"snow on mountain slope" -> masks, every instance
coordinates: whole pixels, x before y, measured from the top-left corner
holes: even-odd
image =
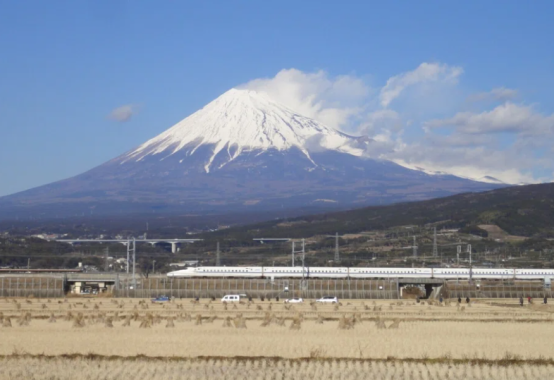
[[[210,145],[214,148],[204,168],[209,173],[215,157],[221,152],[229,156],[222,166],[235,159],[244,152],[257,151],[266,151],[273,148],[279,151],[297,148],[315,165],[310,156],[310,150],[333,150],[357,156],[363,155],[363,150],[355,146],[359,143],[357,139],[322,124],[314,120],[300,115],[282,105],[275,103],[264,95],[251,90],[231,89],[198,111],[189,116],[166,131],[143,144],[125,156],[122,162],[134,161],[138,162],[151,155],[160,155],[160,160],[181,151],[188,156],[193,155],[201,146]]]
[[[488,183],[499,184],[506,184],[506,183],[494,177],[490,176],[486,176],[476,179],[476,181]]]
[[[394,160],[393,162],[404,167],[412,170],[416,170],[427,174],[435,176],[446,175],[452,175],[461,178],[467,179],[473,181],[484,183],[503,185],[508,185],[508,183],[502,181],[492,176],[464,176],[444,171],[439,171],[426,168],[416,165],[410,164],[402,160]]]

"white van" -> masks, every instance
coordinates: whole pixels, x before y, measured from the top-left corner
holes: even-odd
[[[320,303],[338,303],[338,298],[333,296],[325,296],[319,299],[315,301],[317,302]]]
[[[225,295],[221,300],[221,302],[239,302],[240,300],[240,295]]]

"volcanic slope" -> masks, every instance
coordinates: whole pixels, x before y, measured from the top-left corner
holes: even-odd
[[[317,121],[298,114],[284,106],[274,102],[264,95],[250,90],[231,89],[195,113],[133,150],[78,176],[5,197],[0,198],[0,210],[4,218],[16,215],[49,215],[67,216],[87,213],[93,208],[96,215],[150,212],[169,213],[189,212],[202,213],[269,210],[303,207],[311,209],[344,209],[363,205],[425,199],[463,192],[488,190],[499,186],[464,179],[449,175],[432,175],[400,166],[392,162],[371,158],[371,139],[364,137],[354,137],[328,127]]]

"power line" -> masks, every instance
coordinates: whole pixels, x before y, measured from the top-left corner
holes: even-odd
[[[106,247],[104,251],[105,251],[105,264],[104,271],[107,272],[109,268],[109,262],[108,264],[109,256],[109,247]]]

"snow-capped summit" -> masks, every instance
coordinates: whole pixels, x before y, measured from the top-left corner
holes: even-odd
[[[140,161],[149,156],[159,155],[160,160],[180,152],[191,157],[201,146],[210,146],[211,154],[205,164],[205,169],[208,173],[216,156],[222,152],[226,158],[219,164],[219,168],[246,152],[274,150],[281,151],[297,148],[311,161],[310,150],[328,149],[357,156],[362,155],[363,150],[356,147],[357,139],[327,126],[317,121],[298,114],[286,107],[273,101],[263,94],[250,90],[233,88],[217,98],[200,110],[189,116],[159,135],[151,139],[126,155],[122,162]]]

